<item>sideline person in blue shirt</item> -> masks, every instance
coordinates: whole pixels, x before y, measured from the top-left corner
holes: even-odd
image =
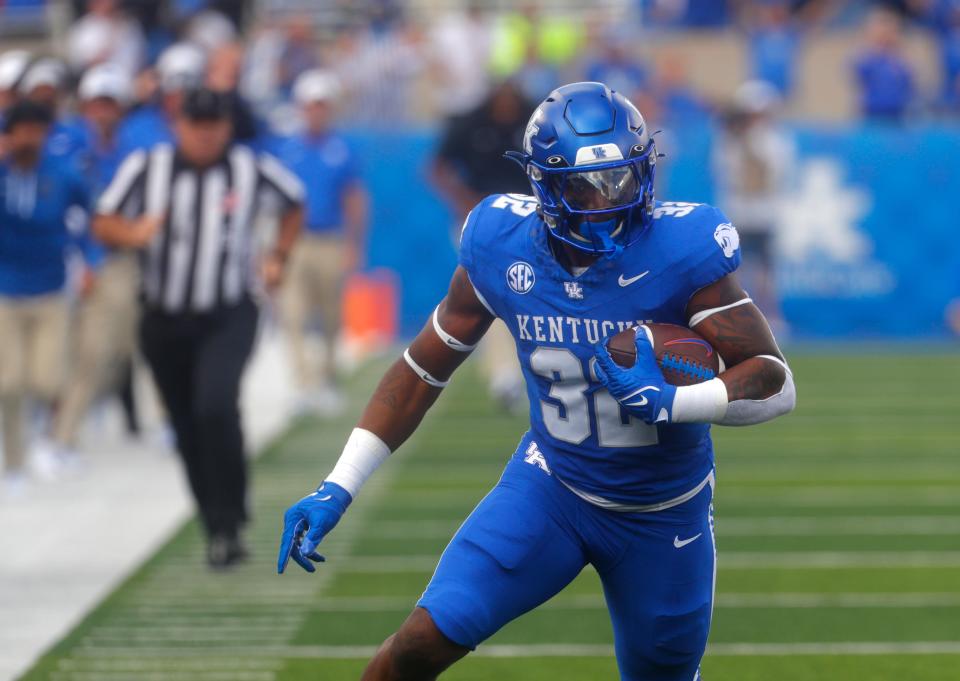
[[[132,360],[136,346],[139,270],[136,253],[130,250],[109,248],[96,244],[105,257],[94,284],[79,303],[74,327],[76,331],[70,343],[72,358],[53,425],[50,457],[68,465],[79,461],[77,450],[78,433],[83,418],[94,399],[106,389],[116,385],[124,408],[128,431],[136,434],[138,425],[132,387]],[[132,95],[132,84],[127,74],[113,65],[105,64],[91,67],[81,79],[78,90],[80,115],[73,123],[82,134],[83,145],[77,154],[77,160],[96,198],[107,188],[124,156],[118,140],[126,109]]]
[[[913,69],[902,52],[900,19],[887,10],[877,9],[870,16],[865,27],[866,45],[853,62],[854,75],[859,88],[860,111],[864,117],[876,120],[901,121],[908,112],[916,94]]]
[[[53,155],[45,150],[53,116],[48,108],[31,101],[23,101],[13,106],[7,113],[3,129],[7,154],[0,161],[0,348],[0,409],[2,413],[5,460],[4,488],[16,490],[23,488],[25,456],[21,423],[24,399],[29,395],[49,406],[60,387],[67,322],[67,302],[65,290],[67,280],[66,251],[72,246],[80,247],[91,264],[96,264],[96,254],[82,228],[84,221],[71,219],[73,210],[89,210],[89,190],[69,158]],[[51,473],[45,462],[39,462],[38,474]],[[78,233],[70,231],[75,224],[82,226]]]
[[[320,69],[304,72],[294,84],[294,98],[301,108],[306,125],[305,131],[281,143],[278,155],[283,162],[297,174],[306,187],[306,229],[293,252],[287,279],[281,300],[284,323],[291,346],[294,368],[301,391],[301,406],[329,414],[337,412],[341,401],[334,387],[334,353],[340,325],[340,305],[345,276],[359,267],[362,260],[368,205],[367,195],[360,178],[355,157],[348,144],[331,126],[334,108],[340,89],[337,79],[332,73]],[[326,351],[323,366],[314,368],[307,352],[305,330],[314,316],[320,316]]]

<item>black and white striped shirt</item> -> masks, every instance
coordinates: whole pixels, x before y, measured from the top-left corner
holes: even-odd
[[[243,145],[231,145],[222,161],[201,171],[183,161],[171,144],[160,144],[148,150],[138,150],[126,158],[98,202],[97,212],[133,218],[143,215],[166,215],[165,224],[143,253],[142,293],[147,307],[170,313],[203,312],[238,303],[253,291],[256,284],[254,262],[256,251],[255,221],[266,205],[285,209],[303,201],[304,189],[298,178],[271,155],[257,152]]]

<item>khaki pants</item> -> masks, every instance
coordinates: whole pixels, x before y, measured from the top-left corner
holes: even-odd
[[[285,332],[289,340],[295,377],[301,389],[308,390],[331,380],[334,375],[334,354],[340,326],[342,289],[345,274],[343,266],[344,244],[341,238],[307,234],[300,239],[293,251],[285,284],[281,296],[281,311]],[[320,368],[311,360],[306,329],[315,316],[319,316],[325,341],[325,357]]]
[[[80,305],[74,351],[61,402],[54,425],[54,439],[63,446],[74,447],[81,422],[91,403],[101,391],[115,379],[120,365],[134,354],[139,307],[137,296],[139,271],[136,255],[131,253],[121,253],[110,256],[97,275],[95,286],[89,297]]]
[[[0,390],[0,409],[2,417],[5,468],[10,471],[22,469],[25,458],[23,435],[23,403],[28,396],[51,402],[56,397],[61,386],[68,314],[66,294],[58,293],[20,298],[0,297]]]

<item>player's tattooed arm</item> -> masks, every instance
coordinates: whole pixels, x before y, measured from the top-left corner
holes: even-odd
[[[407,350],[409,359],[399,358],[381,379],[357,426],[375,433],[393,452],[413,433],[442,390],[441,384],[446,382],[461,363],[469,356],[471,347],[481,340],[494,318],[479,299],[464,269],[458,266],[453,276],[447,295]]]
[[[732,273],[696,292],[687,305],[687,315],[696,331],[713,345],[726,364],[726,370],[719,376],[727,388],[728,400],[762,400],[777,394],[783,388],[786,377],[785,365],[769,358],[775,358],[785,362],[764,316],[752,302],[743,302],[749,298]]]

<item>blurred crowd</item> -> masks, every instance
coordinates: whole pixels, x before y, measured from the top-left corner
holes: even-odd
[[[13,490],[23,485],[29,460],[40,477],[52,477],[76,461],[77,431],[92,401],[118,391],[132,434],[140,428],[131,386],[137,267],[91,236],[77,210],[57,213],[67,236],[50,244],[67,252],[68,266],[41,291],[4,231],[33,210],[39,191],[17,165],[17,156],[32,143],[23,131],[41,124],[43,158],[79,183],[76,196],[62,197],[65,208],[91,209],[132,153],[179,140],[176,127],[188,94],[199,88],[228,97],[231,136],[257,152],[275,155],[306,186],[302,237],[293,251],[280,304],[305,407],[332,413],[338,409],[333,353],[344,276],[363,266],[368,200],[356,155],[339,127],[378,130],[440,124],[441,132],[429,179],[458,222],[482,195],[502,191],[527,192],[526,178],[500,156],[506,148],[520,148],[524,126],[533,106],[559,84],[579,80],[600,80],[631,98],[657,129],[719,124],[714,170],[723,205],[738,224],[756,267],[751,288],[776,322],[776,297],[770,282],[770,206],[782,190],[794,151],[779,122],[798,92],[802,54],[812,35],[838,26],[859,32],[843,63],[862,118],[897,124],[923,116],[960,115],[960,0],[851,1],[803,0],[611,0],[589,10],[558,0],[519,3],[374,0],[366,3],[214,0],[76,0],[71,21],[53,49],[37,40],[0,52],[0,151],[2,217],[0,263],[0,327],[18,327],[25,347],[40,348],[31,366],[0,379],[4,410],[5,484]],[[681,50],[665,49],[672,35],[691,30],[737,31],[745,50],[744,83],[717,101],[694,84],[692,65]],[[939,86],[924,89],[904,44],[904,34],[927,34],[939,57]],[[328,341],[319,367],[305,346],[303,328],[321,327]],[[517,375],[492,368],[492,381],[506,403],[517,398]],[[24,297],[56,293],[51,310],[26,313],[15,305]],[[56,371],[57,344],[48,335],[65,340],[71,376]],[[19,431],[24,396],[39,404],[25,435]]]

